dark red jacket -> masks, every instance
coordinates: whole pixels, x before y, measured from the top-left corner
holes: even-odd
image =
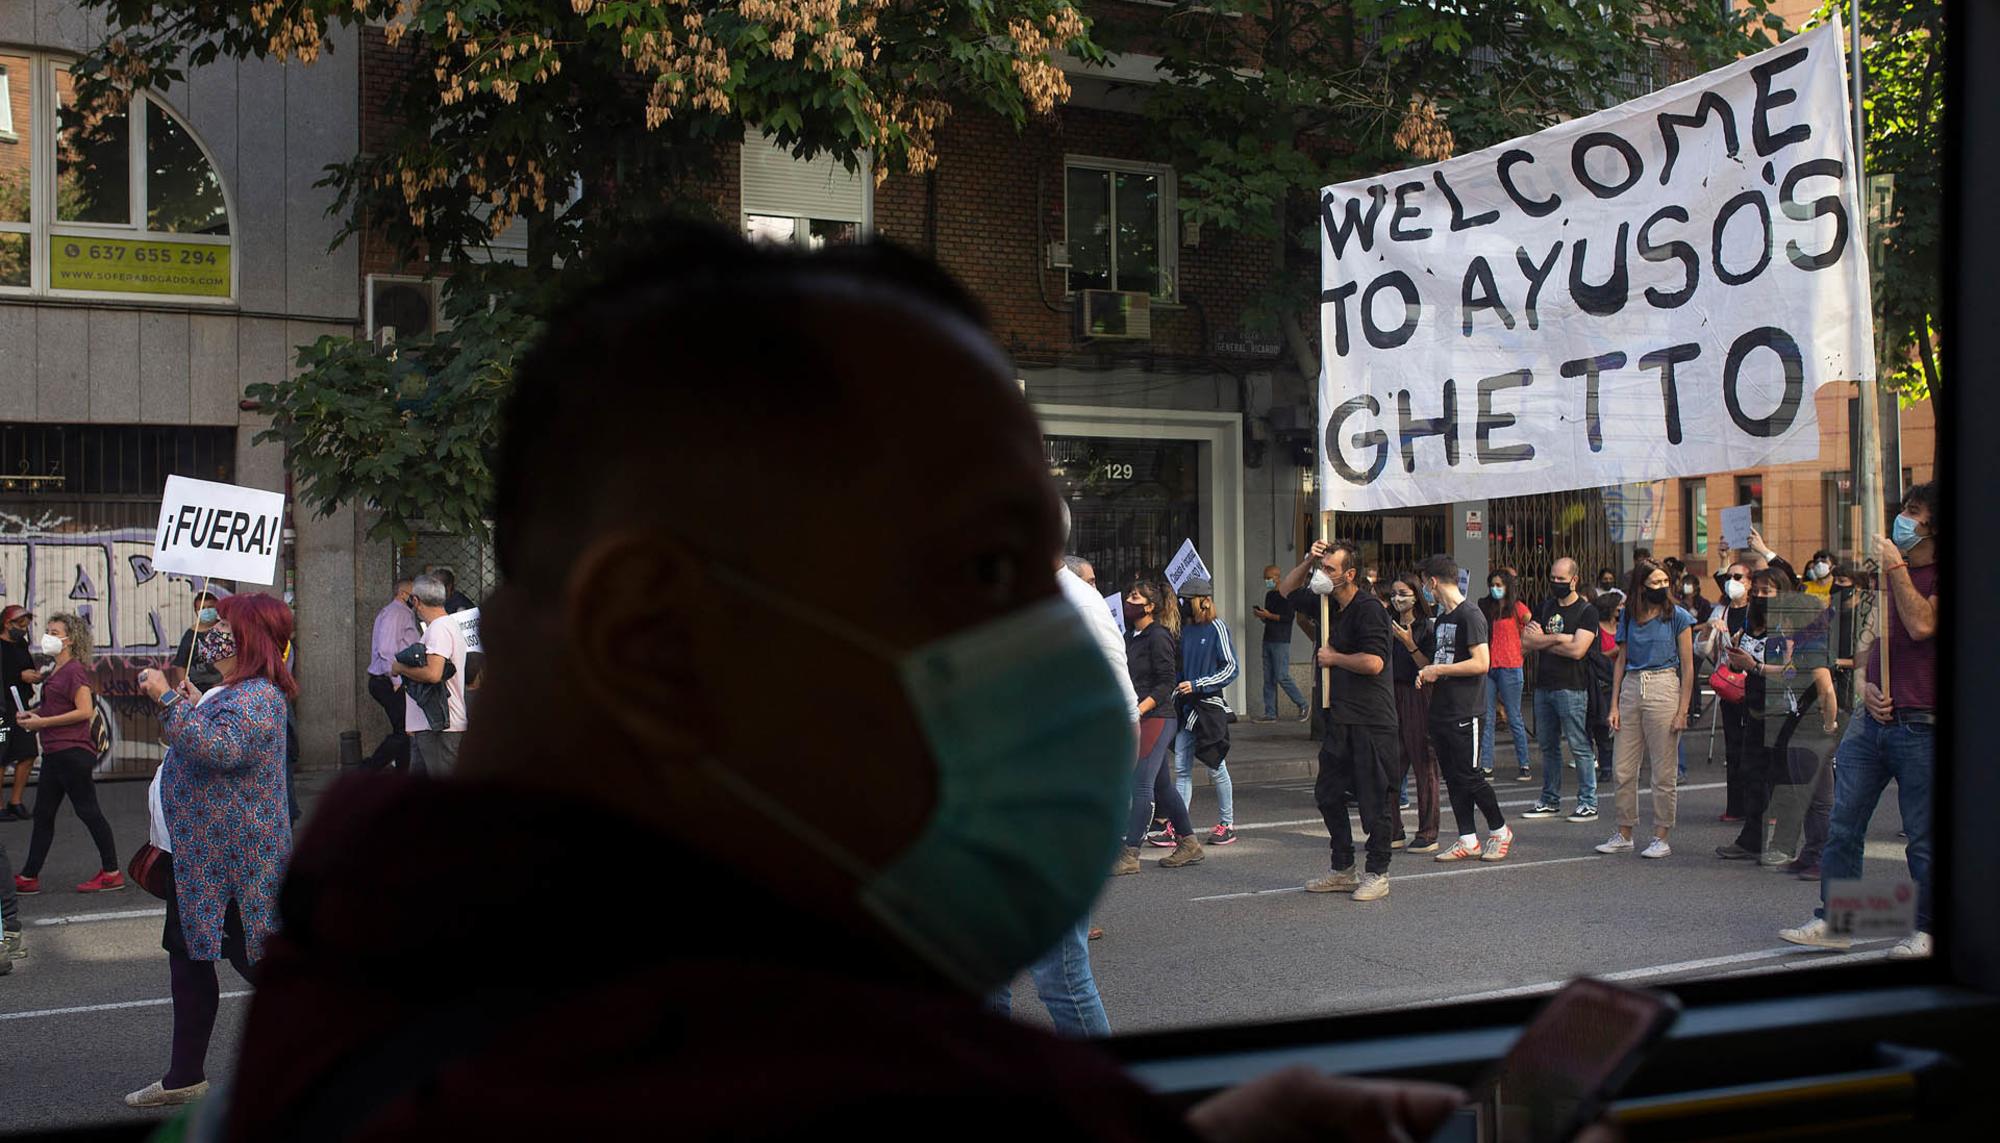
[[[1188,1138],[1178,1113],[1131,1082],[1101,1053],[986,1014],[972,998],[891,970],[892,958],[857,935],[831,931],[665,837],[582,803],[541,800],[502,788],[371,775],[344,779],[323,799],[297,849],[280,899],[281,929],[263,962],[229,1099],[229,1139],[598,1139],[669,1133],[677,1139],[779,1139],[848,1128],[861,1138],[956,1131],[1162,1143]]]

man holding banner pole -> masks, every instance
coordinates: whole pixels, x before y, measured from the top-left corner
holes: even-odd
[[[1316,653],[1316,665],[1334,674],[1314,796],[1329,833],[1331,872],[1305,884],[1310,893],[1350,892],[1358,902],[1387,896],[1394,812],[1390,777],[1401,752],[1390,662],[1394,642],[1387,608],[1378,598],[1360,589],[1359,551],[1349,540],[1315,541],[1306,560],[1287,573],[1279,589],[1288,594],[1307,582],[1339,607],[1323,630],[1324,645]],[[1357,876],[1355,846],[1344,794],[1351,788],[1359,800],[1367,853],[1365,870]]]

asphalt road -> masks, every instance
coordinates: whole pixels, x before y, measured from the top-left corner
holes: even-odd
[[[1497,865],[1439,865],[1427,855],[1396,855],[1389,898],[1371,904],[1298,890],[1327,866],[1327,848],[1306,777],[1236,783],[1238,844],[1210,849],[1206,862],[1176,871],[1156,867],[1165,850],[1146,849],[1142,873],[1110,880],[1095,917],[1109,934],[1090,948],[1114,1030],[1134,1031],[1391,1007],[1542,988],[1584,971],[1656,983],[1691,975],[1771,972],[1883,953],[1883,942],[1843,955],[1795,950],[1776,939],[1776,930],[1809,917],[1817,887],[1748,865],[1721,862],[1711,855],[1737,828],[1720,824],[1722,767],[1692,763],[1673,857],[1659,862],[1593,854],[1612,826],[1514,818],[1518,839],[1512,857]],[[120,1098],[162,1074],[171,1038],[161,904],[136,888],[88,897],[70,888],[94,872],[94,854],[79,822],[65,814],[43,879],[44,893],[21,900],[30,956],[0,982],[0,1133],[137,1118]],[[211,1079],[227,1073],[248,1001],[246,983],[224,964],[221,1015],[210,1055]],[[100,790],[124,857],[144,835],[144,786],[107,782]],[[1890,876],[1903,869],[1892,797],[1877,811],[1868,850],[1870,871]],[[1539,787],[1502,780],[1500,793],[1510,816],[1527,807]],[[17,866],[25,854],[29,824],[7,823],[0,834]],[[1015,988],[1019,1018],[1047,1020],[1025,977]],[[1214,823],[1213,794],[1204,787],[1195,794],[1196,823]]]

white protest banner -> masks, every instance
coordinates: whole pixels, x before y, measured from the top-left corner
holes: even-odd
[[[449,614],[444,618],[457,624],[461,633],[465,650],[469,653],[478,653],[482,652],[479,636],[480,611],[477,607]]]
[[[1115,626],[1121,634],[1129,634],[1127,627],[1123,604],[1123,597],[1117,593],[1111,593],[1104,597],[1106,604],[1112,615]]]
[[[1752,528],[1752,505],[1742,505],[1722,508],[1719,512],[1723,547],[1730,549],[1746,549],[1749,545],[1749,535]]]
[[[1191,539],[1184,541],[1167,567],[1165,573],[1167,580],[1178,594],[1183,584],[1196,577],[1212,580],[1212,576],[1196,550]]]
[[[1825,383],[1874,375],[1868,279],[1844,87],[1841,28],[1837,20],[1765,52],[1602,112],[1445,162],[1324,188],[1321,197],[1321,509],[1378,510],[1725,472],[1820,456],[1815,391]]]
[[[153,570],[233,580],[243,583],[270,585],[277,581],[277,561],[282,541],[285,499],[282,493],[172,475],[166,479],[152,560]]]

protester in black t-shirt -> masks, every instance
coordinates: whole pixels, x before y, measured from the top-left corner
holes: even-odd
[[[1263,622],[1263,714],[1259,722],[1275,722],[1278,716],[1277,692],[1280,686],[1298,707],[1298,720],[1304,722],[1310,717],[1310,707],[1290,673],[1290,650],[1293,625],[1293,606],[1286,596],[1277,590],[1281,570],[1276,564],[1264,568],[1265,595],[1262,607],[1254,609],[1255,616]]]
[[[1493,862],[1507,858],[1513,838],[1489,781],[1477,766],[1478,720],[1486,708],[1486,675],[1490,667],[1488,624],[1481,609],[1463,596],[1458,587],[1459,567],[1450,556],[1438,555],[1425,562],[1420,575],[1424,586],[1437,601],[1438,615],[1424,649],[1431,662],[1417,673],[1417,686],[1429,690],[1428,734],[1445,782],[1460,835],[1457,842],[1434,859],[1440,863],[1476,859]],[[1478,838],[1474,807],[1486,818],[1489,835],[1483,846]]]
[[[38,736],[17,726],[13,717],[16,711],[31,709],[34,689],[43,676],[35,667],[29,640],[34,616],[20,605],[9,605],[0,619],[0,692],[0,720],[9,730],[4,748],[0,748],[0,774],[9,766],[13,766],[13,779],[7,804],[0,808],[0,820],[30,820],[32,816],[23,801],[28,780],[39,752]]]
[[[1329,832],[1332,872],[1305,885],[1310,892],[1352,892],[1359,902],[1387,896],[1393,807],[1390,778],[1399,750],[1391,661],[1395,645],[1387,608],[1359,584],[1358,549],[1349,541],[1315,542],[1307,559],[1285,574],[1279,589],[1288,594],[1310,581],[1315,593],[1331,595],[1339,609],[1331,618],[1328,646],[1316,650],[1315,665],[1333,670],[1332,704],[1323,741],[1315,797]],[[1351,786],[1357,795],[1367,842],[1366,872],[1356,876],[1354,840],[1343,794]]]
[[[1598,638],[1599,620],[1596,608],[1579,594],[1578,567],[1573,559],[1559,558],[1551,568],[1551,594],[1521,633],[1524,651],[1538,654],[1534,709],[1537,735],[1544,769],[1543,787],[1538,803],[1523,816],[1542,819],[1559,815],[1563,768],[1562,743],[1567,740],[1577,774],[1578,790],[1576,807],[1567,820],[1580,823],[1596,821],[1597,779],[1595,751],[1588,725],[1590,690],[1593,683],[1586,657]]]
[[[1710,661],[1718,665],[1727,664],[1727,650],[1744,631],[1747,624],[1751,570],[1746,564],[1736,563],[1715,574],[1723,598],[1709,616],[1707,627],[1700,637]],[[1724,740],[1726,767],[1725,808],[1720,820],[1726,823],[1742,822],[1746,815],[1746,807],[1754,796],[1749,791],[1754,784],[1750,777],[1744,747],[1749,718],[1744,703],[1721,700],[1718,696]]]

